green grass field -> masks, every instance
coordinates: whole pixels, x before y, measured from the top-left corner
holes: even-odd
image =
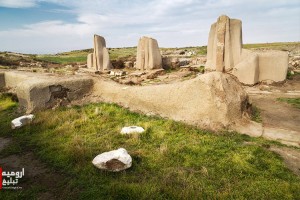
[[[93,51],[92,49],[88,49],[86,50],[81,50],[68,52],[52,55],[37,55],[36,59],[38,60],[50,62],[60,64],[82,63],[86,63],[88,53],[92,53]],[[110,59],[111,60],[125,59],[132,56],[136,57],[136,47],[128,47],[126,48],[113,48],[109,49]]]
[[[300,178],[290,172],[285,166],[281,157],[268,150],[269,145],[280,145],[260,138],[254,138],[236,133],[222,132],[214,133],[181,123],[156,117],[150,117],[132,112],[113,104],[100,103],[53,110],[48,110],[36,113],[36,118],[32,124],[17,130],[10,130],[10,120],[16,116],[17,104],[11,101],[10,96],[0,95],[0,137],[13,137],[18,144],[13,148],[5,149],[2,155],[21,153],[23,148],[30,149],[51,168],[66,176],[65,184],[58,193],[68,194],[61,199],[273,199],[296,199],[300,197]],[[94,157],[103,152],[116,149],[121,147],[126,148],[133,159],[133,164],[131,168],[120,173],[104,172],[94,167],[91,162]],[[34,187],[27,191],[23,190],[13,193],[6,191],[0,191],[0,199],[31,199],[40,192],[48,189],[40,187]],[[136,125],[144,127],[146,131],[140,135],[124,136],[119,133],[122,126]]]
[[[244,43],[243,48],[250,49],[266,49],[281,50],[285,51],[300,45],[300,42],[277,42],[273,43],[263,43],[249,44],[245,44]]]

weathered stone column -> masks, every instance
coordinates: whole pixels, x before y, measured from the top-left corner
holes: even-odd
[[[212,24],[209,35],[207,50],[207,58],[206,69],[214,71],[214,70],[223,72],[226,71],[230,71],[234,66],[240,62],[242,51],[242,24],[240,20],[234,19],[230,19],[227,15],[223,15],[218,18],[216,23]]]
[[[158,45],[157,41],[155,39],[147,37],[144,37],[140,38],[137,49],[137,55],[136,68],[141,70],[145,70],[158,69],[162,68],[162,59]]]
[[[91,54],[88,54],[87,59],[87,68],[92,68],[93,66],[93,56],[94,58],[93,53],[89,53]]]
[[[100,71],[108,70],[111,69],[111,64],[110,62],[108,49],[106,47],[106,43],[104,38],[98,35],[94,35],[94,46],[93,61],[93,65],[95,69],[95,70]]]

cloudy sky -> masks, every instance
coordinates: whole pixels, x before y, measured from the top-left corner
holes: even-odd
[[[104,36],[108,47],[119,47],[136,46],[139,38],[144,35],[153,37],[157,39],[160,47],[202,46],[207,44],[209,30],[212,23],[216,21],[217,17],[222,14],[226,14],[231,18],[241,19],[243,23],[243,43],[250,43],[288,41],[300,41],[300,0],[294,0],[0,0],[0,51],[10,51],[26,53],[54,53],[78,49],[92,48],[93,34],[98,34]]]

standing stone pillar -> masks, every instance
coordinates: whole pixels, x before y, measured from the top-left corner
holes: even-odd
[[[108,49],[106,47],[106,43],[104,38],[98,35],[94,35],[94,46],[93,61],[93,65],[96,71],[102,71],[111,69],[111,64],[110,62]]]
[[[207,58],[206,69],[209,70],[214,71],[214,70],[223,72],[232,70],[241,60],[242,48],[242,21],[235,19],[230,19],[227,15],[223,15],[218,18],[216,23],[212,24],[209,35],[207,50]]]
[[[276,51],[268,52],[258,52],[242,49],[242,21],[235,19],[230,19],[227,15],[223,15],[218,18],[217,22],[211,25],[208,42],[207,51],[207,60],[205,69],[209,71],[229,72],[236,76],[239,80],[241,82],[248,85],[253,85],[262,81],[273,81],[277,82],[284,81],[286,77],[288,66],[288,54],[285,52]]]
[[[158,45],[157,41],[155,39],[147,37],[144,37],[140,38],[137,49],[137,55],[136,68],[142,70],[162,69],[162,59]]]
[[[91,54],[88,54],[87,59],[87,68],[93,68],[93,53],[89,53]]]

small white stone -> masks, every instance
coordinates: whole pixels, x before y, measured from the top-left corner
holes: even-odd
[[[127,127],[123,127],[121,131],[121,134],[128,134],[137,133],[141,133],[145,131],[142,127],[136,126],[131,126]]]
[[[25,115],[17,118],[11,121],[11,125],[12,129],[20,128],[21,127],[27,124],[31,123],[34,118],[34,115],[30,114],[31,115]]]
[[[93,165],[100,169],[116,172],[130,168],[132,164],[132,160],[131,156],[127,153],[126,149],[122,148],[117,149],[119,150],[108,151],[110,152],[105,152],[96,156],[92,161]]]
[[[115,76],[115,72],[114,71],[110,71],[110,75],[109,73],[110,76]]]

